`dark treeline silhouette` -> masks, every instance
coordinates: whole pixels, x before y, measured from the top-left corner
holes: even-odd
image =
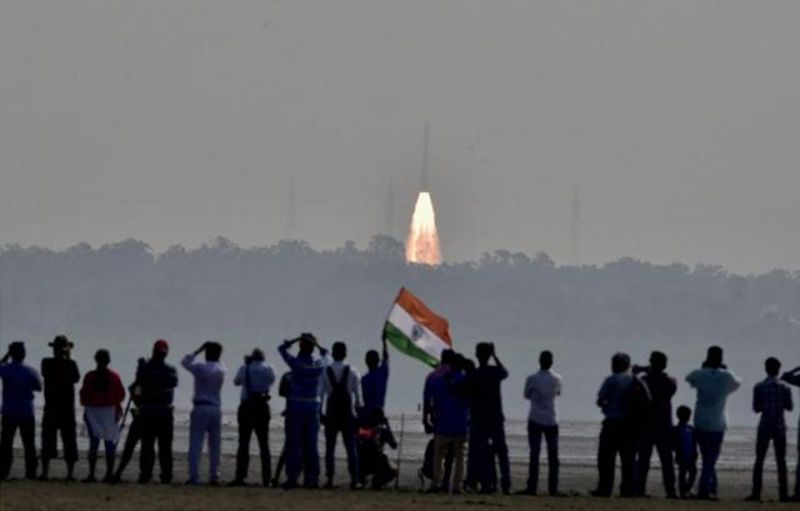
[[[402,244],[389,236],[375,236],[364,250],[350,242],[334,250],[317,251],[304,241],[283,241],[268,247],[242,248],[221,237],[194,250],[176,246],[156,255],[147,244],[132,239],[94,249],[85,242],[61,251],[7,244],[0,251],[0,310],[3,332],[31,333],[80,330],[81,335],[122,339],[177,334],[205,337],[219,331],[228,338],[256,336],[308,327],[308,320],[340,335],[360,339],[376,337],[392,296],[401,285],[408,285],[431,301],[451,320],[456,336],[468,334],[471,339],[564,339],[579,340],[682,339],[727,342],[756,339],[785,346],[800,344],[800,271],[775,270],[762,275],[734,275],[717,266],[655,265],[626,257],[603,265],[559,266],[543,252],[533,256],[501,250],[486,254],[477,261],[447,264],[437,268],[405,265]]]

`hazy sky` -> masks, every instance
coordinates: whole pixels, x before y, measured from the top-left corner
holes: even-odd
[[[570,258],[570,204],[575,184],[581,188],[582,260],[596,263],[626,255],[662,262],[715,262],[746,273],[779,266],[800,270],[800,65],[800,1],[709,1],[621,2],[399,1],[238,2],[164,1],[108,2],[5,0],[0,4],[0,241],[63,247],[84,240],[96,244],[135,236],[160,250],[177,243],[196,245],[222,234],[243,245],[270,244],[286,236],[289,181],[296,177],[296,235],[322,247],[339,246],[346,238],[361,243],[385,228],[385,206],[389,177],[395,184],[395,235],[403,238],[419,179],[423,125],[430,122],[431,189],[438,212],[445,260],[462,260],[495,248],[548,252],[559,262]]]

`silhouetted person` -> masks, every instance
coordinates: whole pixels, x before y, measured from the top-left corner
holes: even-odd
[[[426,428],[433,428],[435,444],[434,462],[431,492],[443,492],[442,480],[443,464],[449,449],[453,449],[454,463],[454,471],[450,491],[454,493],[461,493],[464,471],[464,449],[468,431],[469,413],[469,403],[466,396],[464,368],[466,362],[463,357],[445,349],[442,353],[442,371],[433,373],[426,381],[423,401],[428,405],[428,413],[424,419],[427,423]]]
[[[657,451],[661,465],[663,485],[667,498],[676,498],[674,465],[673,460],[673,445],[672,399],[677,389],[677,383],[674,378],[665,373],[668,360],[665,354],[655,350],[650,357],[650,367],[643,368],[639,377],[644,383],[649,391],[649,407],[643,421],[639,424],[636,472],[636,486],[635,491],[638,496],[645,496],[652,452],[654,447]]]
[[[389,371],[389,357],[386,339],[383,339],[383,345],[382,358],[376,350],[371,350],[366,353],[365,362],[368,369],[367,373],[361,378],[361,385],[363,401],[363,413],[365,418],[370,419],[375,410],[379,410],[384,411],[388,383]]]
[[[779,501],[784,502],[789,502],[786,456],[786,432],[785,413],[793,410],[791,391],[787,384],[779,379],[781,364],[777,358],[770,357],[765,362],[766,379],[755,385],[753,393],[753,411],[761,415],[759,423],[756,444],[756,459],[753,471],[753,484],[752,493],[747,499],[753,501],[760,501],[761,497],[763,473],[763,466],[770,442],[773,444],[778,472],[779,490]]]
[[[112,481],[114,483],[121,481],[123,474],[133,457],[135,449],[141,440],[141,422],[140,413],[137,406],[134,401],[129,410],[129,413],[131,417],[131,421],[127,428],[127,434],[124,441],[123,448],[116,466]],[[129,392],[134,393],[134,385],[129,386]],[[126,428],[124,423],[120,425],[121,433]]]
[[[351,488],[356,488],[360,482],[356,438],[357,429],[356,416],[356,410],[361,409],[360,388],[360,380],[358,372],[344,362],[347,355],[346,345],[342,342],[335,342],[332,347],[332,355],[333,361],[324,371],[321,382],[321,398],[324,409],[323,415],[324,419],[326,447],[325,454],[326,480],[326,488],[332,488],[334,484],[335,464],[335,450],[337,435],[341,435],[346,452]]]
[[[209,484],[215,486],[219,484],[219,471],[221,436],[221,401],[220,394],[227,369],[221,361],[222,347],[218,342],[206,341],[195,351],[182,359],[181,365],[194,376],[193,406],[190,416],[189,477],[187,484],[194,485],[199,484],[199,467],[204,437],[208,435],[209,453]],[[196,362],[196,356],[205,351],[205,362]]]
[[[291,370],[283,374],[279,382],[279,388],[278,392],[280,397],[284,398],[285,402],[284,409],[281,413],[281,416],[285,418],[287,414],[288,402],[291,392]],[[284,442],[274,471],[272,476],[271,485],[275,487],[279,486],[281,474],[284,469],[286,461],[286,448],[287,444],[285,434],[284,437]]]
[[[13,441],[17,429],[19,429],[25,456],[25,477],[33,480],[36,476],[37,459],[35,441],[34,393],[42,390],[42,383],[37,371],[23,363],[26,355],[25,347],[23,341],[14,341],[9,346],[8,351],[0,361],[0,381],[2,381],[2,419],[0,423],[0,482],[8,477],[13,460]]]
[[[600,434],[598,450],[598,468],[599,478],[597,487],[591,494],[597,497],[610,497],[614,487],[616,456],[620,457],[622,474],[620,489],[621,496],[628,497],[633,495],[634,458],[632,433],[627,416],[627,402],[634,379],[630,373],[630,357],[624,353],[617,353],[612,357],[611,364],[612,374],[605,379],[598,393],[597,405],[601,408],[605,417]]]
[[[173,407],[174,393],[178,383],[177,370],[165,362],[169,352],[169,343],[161,338],[154,343],[151,358],[138,366],[136,377],[136,385],[138,389],[138,397],[137,401],[139,417],[135,417],[128,435],[132,434],[134,425],[139,421],[141,434],[140,470],[139,483],[151,482],[155,460],[155,447],[157,442],[160,468],[160,481],[164,484],[172,483],[173,476],[173,462],[172,445],[174,433],[174,420]]]
[[[287,480],[285,488],[290,489],[298,486],[298,480],[301,469],[301,459],[304,478],[304,487],[317,488],[319,484],[319,463],[318,440],[320,421],[320,404],[319,395],[320,379],[329,362],[326,349],[319,345],[315,337],[309,333],[304,333],[300,337],[290,341],[284,341],[279,348],[279,353],[292,371],[291,390],[287,406],[287,415],[285,419]],[[289,353],[290,347],[299,342],[299,354],[295,357]],[[315,348],[319,349],[320,359],[314,359],[313,354]]]
[[[798,450],[796,471],[795,476],[794,501],[800,502],[800,423],[798,426],[798,437],[797,446]],[[796,368],[783,374],[781,379],[788,384],[800,387],[800,367],[796,367]]]
[[[251,355],[245,358],[245,363],[238,371],[233,384],[242,387],[240,403],[237,413],[238,431],[238,441],[236,477],[228,486],[244,485],[247,477],[250,457],[249,449],[251,436],[254,432],[258,443],[260,455],[262,483],[265,487],[269,486],[271,471],[271,462],[269,446],[269,437],[270,409],[269,404],[271,388],[275,380],[275,375],[271,366],[265,363],[264,353],[259,349],[254,349]]]
[[[57,335],[49,345],[53,350],[53,358],[43,358],[41,365],[42,376],[44,381],[44,408],[41,433],[42,445],[41,455],[42,469],[40,479],[48,481],[50,460],[58,456],[57,443],[57,436],[60,432],[63,450],[63,456],[67,470],[66,481],[74,481],[74,466],[78,459],[76,435],[75,402],[75,384],[80,381],[80,374],[76,362],[71,359],[71,351],[74,346],[65,335]]]
[[[469,439],[469,463],[473,465],[473,470],[482,493],[490,493],[495,491],[496,481],[495,468],[495,456],[500,469],[500,484],[502,492],[507,494],[510,489],[510,469],[505,432],[504,414],[502,405],[501,384],[508,376],[508,372],[497,357],[493,344],[483,342],[476,345],[477,369],[468,373],[467,387],[470,406]],[[490,360],[494,360],[494,365],[489,364]]]
[[[673,445],[675,453],[675,460],[678,466],[678,485],[681,498],[690,498],[693,496],[691,492],[695,482],[697,474],[697,468],[698,449],[694,429],[690,423],[692,412],[688,406],[680,406],[677,410],[678,423],[674,429],[674,438]]]
[[[380,408],[373,408],[370,416],[364,418],[363,424],[359,426],[357,434],[357,448],[359,459],[359,470],[360,484],[365,485],[367,481],[366,477],[371,477],[371,489],[380,489],[397,477],[397,470],[392,468],[388,458],[384,451],[384,446],[389,445],[392,449],[397,449],[397,444],[388,422]]]
[[[739,379],[723,365],[723,351],[720,347],[712,346],[707,350],[707,357],[701,368],[690,373],[685,380],[698,392],[694,415],[695,432],[702,459],[702,465],[697,498],[705,500],[716,500],[718,488],[716,470],[716,463],[719,457],[727,425],[726,412],[727,397],[741,386]]]
[[[559,431],[556,402],[556,398],[561,395],[562,387],[562,377],[551,370],[553,363],[553,354],[549,351],[542,351],[539,357],[540,370],[527,378],[524,391],[524,397],[530,401],[530,410],[528,418],[529,464],[529,475],[526,488],[523,493],[534,495],[538,493],[539,463],[542,435],[546,440],[549,473],[548,482],[549,495],[556,496],[560,495],[558,488],[559,482]]]
[[[118,374],[109,368],[111,360],[109,352],[105,348],[97,351],[95,355],[96,369],[87,373],[84,378],[80,393],[80,401],[84,408],[84,418],[90,438],[90,443],[88,457],[89,473],[83,482],[96,482],[95,473],[100,440],[104,442],[106,461],[106,472],[103,482],[113,482],[116,447],[120,436],[119,422],[122,416],[122,403],[126,395],[126,391]]]

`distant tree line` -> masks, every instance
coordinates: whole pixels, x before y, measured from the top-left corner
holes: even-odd
[[[350,241],[338,249],[317,251],[304,241],[283,241],[268,247],[242,248],[222,237],[193,250],[177,245],[157,255],[144,242],[129,240],[94,248],[85,242],[61,251],[7,244],[0,251],[0,319],[4,332],[80,331],[82,335],[123,339],[176,334],[204,338],[213,336],[255,338],[290,334],[319,327],[337,336],[360,339],[375,339],[396,292],[404,284],[452,321],[455,336],[494,340],[559,339],[606,341],[637,339],[701,339],[711,342],[759,339],[784,346],[800,346],[800,271],[775,270],[761,275],[736,275],[716,266],[655,265],[626,257],[603,265],[563,266],[542,252],[533,256],[501,250],[485,254],[477,261],[446,264],[435,268],[405,264],[403,244],[389,236],[375,236],[363,250]]]

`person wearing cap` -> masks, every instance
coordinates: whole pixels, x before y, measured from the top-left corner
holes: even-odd
[[[195,485],[199,483],[199,465],[204,437],[208,434],[209,452],[209,484],[216,487],[219,483],[219,471],[221,436],[221,401],[220,394],[227,369],[221,361],[222,346],[218,342],[207,341],[192,353],[185,356],[180,364],[194,376],[194,383],[193,406],[190,417],[189,476],[188,485]],[[195,360],[201,352],[205,352],[205,362]]]
[[[0,380],[3,386],[0,431],[0,481],[5,480],[9,473],[13,460],[13,439],[19,428],[25,455],[25,478],[34,479],[36,475],[37,459],[35,445],[35,437],[34,393],[42,390],[42,384],[38,372],[33,368],[23,364],[26,354],[24,343],[20,341],[10,343],[7,354],[0,360]]]
[[[149,483],[152,478],[155,456],[155,445],[158,441],[158,449],[160,469],[160,481],[164,484],[171,484],[173,476],[173,463],[172,446],[174,426],[173,404],[175,388],[178,384],[178,376],[175,368],[165,362],[169,352],[169,346],[166,340],[161,339],[154,343],[151,358],[138,366],[134,386],[134,395],[138,406],[141,435],[140,470],[139,483]]]
[[[263,486],[268,487],[271,479],[271,461],[269,447],[269,424],[270,420],[269,393],[275,379],[274,371],[270,365],[265,363],[265,357],[263,351],[255,348],[250,356],[245,356],[244,363],[239,369],[234,379],[234,385],[241,387],[241,401],[237,411],[238,433],[238,445],[236,471],[236,477],[228,486],[241,486],[245,484],[249,466],[249,450],[251,435],[255,433],[260,453],[262,482]]]
[[[58,456],[57,445],[57,437],[60,432],[67,473],[66,481],[74,481],[74,466],[78,458],[76,435],[75,402],[75,386],[80,380],[80,373],[76,362],[71,359],[71,351],[74,346],[64,334],[55,337],[49,345],[53,350],[53,357],[42,359],[41,371],[44,381],[44,409],[42,421],[41,440],[42,444],[41,453],[42,470],[40,480],[48,480],[50,460]]]

